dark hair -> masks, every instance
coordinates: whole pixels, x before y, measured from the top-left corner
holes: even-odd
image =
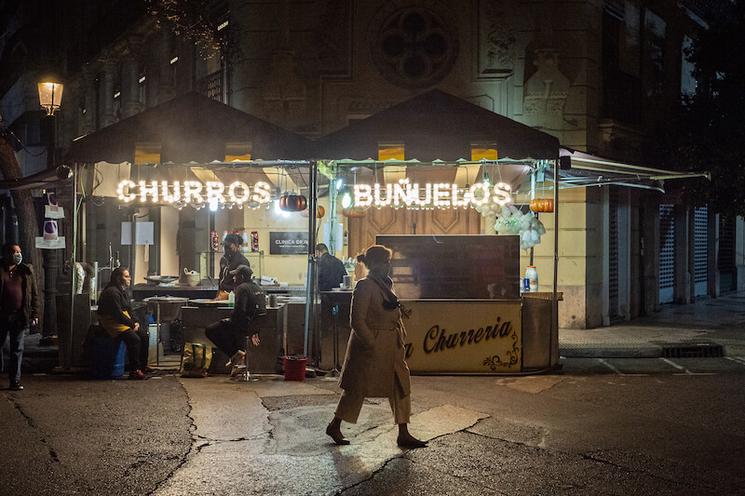
[[[318,243],[317,245],[316,243],[315,250],[317,251],[324,252],[328,252],[328,246],[324,243]]]
[[[109,285],[116,285],[121,286],[123,282],[123,274],[125,271],[129,271],[128,267],[124,266],[120,266],[112,271],[110,280]]]
[[[223,245],[232,244],[230,243],[235,244],[239,246],[241,246],[243,242],[242,237],[236,234],[227,234],[224,239],[223,241]]]
[[[373,245],[368,247],[364,254],[357,255],[357,261],[365,264],[369,269],[371,265],[375,265],[389,262],[392,257],[392,250],[382,245]]]
[[[17,243],[9,242],[11,243],[5,243],[2,247],[2,256],[5,257],[10,257],[12,250],[13,247],[18,246],[20,249],[20,245]]]

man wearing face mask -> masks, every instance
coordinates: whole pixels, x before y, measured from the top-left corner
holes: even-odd
[[[229,293],[235,289],[236,285],[231,271],[233,271],[242,265],[250,267],[250,263],[240,251],[242,239],[238,234],[227,234],[223,242],[224,248],[224,254],[220,261],[220,274],[218,294],[215,299],[220,300],[227,300]]]
[[[0,364],[9,374],[9,389],[17,391],[23,390],[21,383],[21,367],[24,344],[24,335],[27,328],[38,326],[39,301],[36,289],[35,279],[31,266],[22,263],[23,258],[20,246],[16,244],[5,244],[2,250],[2,260],[0,260],[0,349],[5,344],[6,336],[10,336],[10,362],[7,367],[0,352]]]

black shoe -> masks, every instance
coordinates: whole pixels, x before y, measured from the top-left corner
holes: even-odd
[[[340,428],[333,429],[331,424],[329,424],[326,429],[326,434],[331,437],[336,445],[349,445],[350,441],[344,438],[341,432]]]
[[[24,386],[19,382],[13,382],[9,384],[9,389],[13,391],[20,391],[24,390]]]
[[[402,448],[409,449],[423,448],[428,446],[427,442],[417,439],[412,436],[402,437],[399,436],[397,440],[397,445]]]

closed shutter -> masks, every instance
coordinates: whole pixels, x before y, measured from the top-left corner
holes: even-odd
[[[609,191],[609,284],[608,288],[609,302],[609,318],[611,321],[619,318],[619,245],[618,240],[619,236],[618,221],[618,189],[610,186]]]
[[[719,246],[718,269],[720,273],[720,291],[725,292],[736,290],[735,240],[735,223],[734,219],[726,219],[720,216],[719,235]]]
[[[695,296],[702,296],[708,293],[708,207],[702,207],[694,209],[694,270]]]
[[[660,204],[659,209],[660,239],[659,248],[659,300],[661,304],[674,302],[675,264],[675,237],[674,206],[670,204]]]

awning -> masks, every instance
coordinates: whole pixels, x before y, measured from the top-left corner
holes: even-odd
[[[560,152],[561,156],[569,156],[571,160],[571,169],[561,171],[562,188],[598,186],[606,186],[613,185],[665,192],[664,185],[665,181],[702,177],[710,180],[710,171],[677,171],[643,166],[616,161],[562,147]]]
[[[320,139],[316,144],[314,157],[325,160],[347,159],[364,160],[377,157],[379,144],[404,144],[405,157],[424,162],[430,162],[438,160],[449,162],[471,158],[471,147],[475,144],[495,144],[499,158],[526,159],[557,159],[559,151],[559,142],[555,137],[439,90],[431,90],[380,112]]]
[[[309,156],[309,142],[303,137],[274,125],[263,120],[194,92],[190,92],[85,136],[74,141],[65,158],[66,162],[94,163],[104,161],[113,163],[134,162],[135,145],[139,143],[160,143],[161,162],[187,163],[192,162],[204,163],[216,160],[225,160],[227,143],[249,143],[252,158],[273,159],[303,159]]]

